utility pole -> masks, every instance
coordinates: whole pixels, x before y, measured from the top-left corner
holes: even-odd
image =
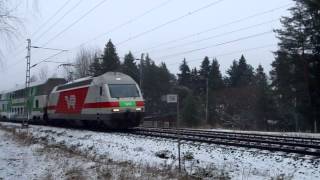
[[[179,97],[177,94],[177,104],[176,102],[177,106],[177,123],[176,128],[178,131],[178,159],[179,167],[178,165],[179,169],[179,173],[181,173],[181,149],[180,151],[181,145],[181,139],[180,135],[181,137],[180,130],[180,125],[179,110]]]
[[[142,91],[142,87],[143,79],[142,77],[143,73],[143,63],[144,53],[141,54],[140,63],[140,82],[139,83],[141,91]]]
[[[206,103],[205,118],[207,124],[208,122],[208,102],[209,94],[209,90],[208,85],[209,87],[208,76],[206,79]]]
[[[26,71],[25,91],[25,99],[24,103],[25,103],[24,113],[25,117],[23,119],[22,123],[22,127],[28,127],[28,122],[30,118],[30,111],[28,105],[30,103],[28,103],[30,95],[30,73],[31,49],[31,39],[27,39],[27,44],[28,42],[27,49],[27,54],[26,58],[27,62]]]

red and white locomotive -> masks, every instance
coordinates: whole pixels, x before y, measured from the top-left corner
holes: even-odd
[[[40,103],[40,108],[39,106],[37,93],[35,94],[32,101],[35,101],[33,106],[37,106],[37,116],[33,117],[35,114],[31,107],[31,115],[33,119],[54,122],[73,122],[88,125],[92,125],[92,124],[104,126],[108,128],[125,128],[138,126],[143,119],[144,111],[144,103],[142,95],[138,85],[132,78],[122,73],[116,72],[108,72],[104,74],[96,77],[88,77],[76,80],[68,83],[64,83],[53,87],[52,91],[50,93],[40,96],[45,96],[46,102]],[[39,115],[39,109],[42,109],[42,116]],[[19,116],[10,116],[9,119],[13,119]],[[8,110],[10,113],[15,111]]]

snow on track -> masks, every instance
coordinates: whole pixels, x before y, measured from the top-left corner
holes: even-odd
[[[294,132],[275,132],[257,131],[248,131],[238,130],[220,129],[196,129],[198,130],[213,131],[222,132],[239,133],[252,134],[269,135],[284,136],[297,137],[314,138],[320,138],[320,133],[312,133]]]
[[[217,145],[211,145],[198,143],[184,142],[181,147],[182,155],[186,158],[182,166],[190,173],[202,171],[225,173],[233,179],[263,179],[282,176],[291,177],[294,179],[320,179],[320,170],[319,172],[320,159],[316,159],[309,157],[300,158],[293,155],[289,157],[282,153],[271,152],[252,149],[229,147]],[[159,138],[154,138],[123,133],[114,133],[96,132],[84,130],[76,130],[61,128],[42,126],[31,126],[28,130],[36,140],[44,142],[53,145],[63,146],[91,157],[98,157],[111,159],[120,162],[131,162],[137,165],[145,165],[155,167],[163,167],[173,165],[177,165],[177,141]],[[20,125],[8,123],[0,123],[4,126],[20,126]],[[161,154],[165,157],[160,157],[155,154]]]

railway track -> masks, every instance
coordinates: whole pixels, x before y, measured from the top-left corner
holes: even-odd
[[[167,138],[172,139],[177,139],[179,138],[184,141],[201,142],[201,143],[216,144],[239,147],[254,148],[264,150],[275,151],[279,151],[289,153],[294,153],[302,155],[309,155],[313,156],[320,157],[320,139],[316,138],[296,137],[288,136],[272,135],[268,135],[245,133],[228,132],[214,131],[207,131],[187,129],[178,129],[160,128],[134,128],[131,133],[138,135]]]
[[[320,138],[295,137],[291,136],[272,135],[264,134],[245,133],[239,132],[230,132],[212,131],[204,130],[186,129],[160,128],[147,128],[139,127],[137,128],[133,128],[128,131],[117,131],[117,132],[134,134],[139,135],[154,137],[158,137],[170,139],[177,139],[179,138],[184,141],[201,142],[199,143],[215,144],[238,147],[253,148],[264,150],[285,152],[288,153],[294,153],[302,155],[310,155],[315,157],[320,158]],[[100,128],[87,129],[91,130],[103,132],[110,132]],[[74,128],[74,127],[70,127],[62,126],[65,128]],[[77,128],[84,129],[80,127],[76,127]]]

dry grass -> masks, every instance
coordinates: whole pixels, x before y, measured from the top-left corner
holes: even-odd
[[[207,178],[213,176],[208,176],[205,170],[201,170],[199,169],[192,174],[188,174],[184,168],[181,173],[175,165],[175,161],[169,164],[165,163],[161,167],[157,167],[147,164],[142,164],[138,165],[128,161],[116,162],[111,159],[106,155],[93,155],[92,153],[78,150],[80,148],[72,147],[68,147],[66,144],[62,143],[53,144],[48,142],[48,138],[44,137],[40,138],[34,138],[31,133],[26,130],[28,129],[22,129],[15,127],[2,126],[0,122],[0,128],[8,132],[10,137],[17,142],[22,145],[28,146],[32,144],[40,144],[41,146],[35,149],[34,152],[45,156],[49,159],[53,159],[63,164],[61,168],[66,170],[64,175],[66,179],[88,179],[84,173],[84,172],[89,171],[80,166],[69,166],[67,160],[64,162],[60,160],[64,157],[82,159],[86,162],[90,161],[96,163],[96,166],[91,170],[95,172],[96,179],[119,179],[124,180],[128,179],[133,180],[148,179],[179,179],[183,180]],[[187,161],[193,160],[193,153],[186,153],[183,159]],[[43,179],[55,179],[54,175],[49,170]],[[165,152],[165,158],[169,158],[170,154],[171,153]]]
[[[85,175],[83,173],[86,171],[80,167],[73,167],[69,169],[68,169],[65,174],[65,178],[68,180],[83,180],[87,179]]]
[[[182,171],[180,172],[176,165],[177,161],[176,157],[172,157],[172,153],[162,151],[154,155],[165,159],[164,165],[157,167],[147,164],[135,164],[129,161],[116,162],[106,155],[98,155],[89,150],[88,151],[80,150],[80,148],[67,146],[67,144],[63,142],[49,142],[49,137],[34,138],[31,133],[26,130],[28,129],[21,129],[16,126],[5,126],[0,123],[0,128],[8,133],[6,135],[22,145],[28,146],[32,144],[39,144],[42,146],[37,147],[34,152],[56,161],[61,165],[60,169],[63,169],[65,179],[78,179],[80,180],[93,178],[94,179],[119,179],[124,180],[128,179],[133,180],[148,179],[177,179],[182,180],[205,179],[214,179],[227,180],[231,178],[225,167],[218,168],[213,164],[204,168],[202,167],[198,167],[198,162],[195,160],[192,152],[186,152],[182,158]],[[269,179],[276,180],[290,180],[294,176],[288,176],[281,174],[273,177],[269,177]],[[49,179],[47,180],[56,179],[54,172],[48,171],[45,175],[43,179]],[[83,163],[84,162],[88,163],[93,162],[94,166],[87,168],[82,166],[79,162]],[[70,164],[68,158],[79,160],[78,164]],[[92,177],[88,177],[87,172],[91,172]],[[168,164],[169,159],[176,159]],[[185,165],[187,161],[188,166]],[[142,149],[137,149],[138,151]]]

